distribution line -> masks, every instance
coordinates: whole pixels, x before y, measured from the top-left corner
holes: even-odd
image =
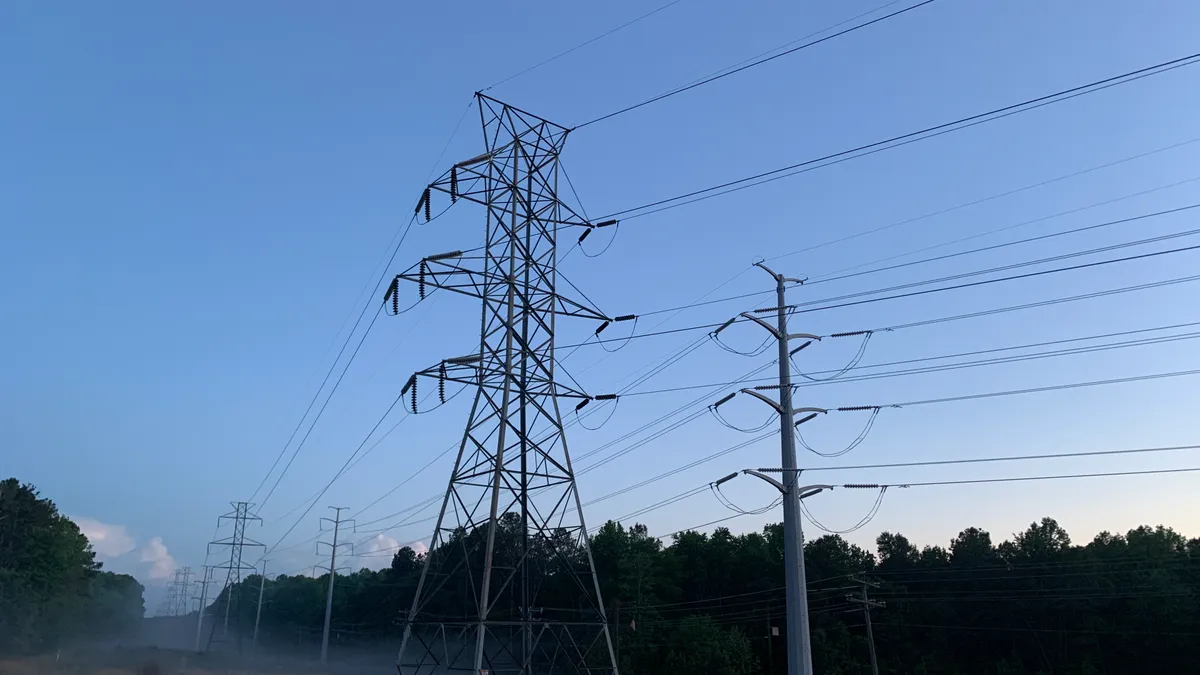
[[[842,30],[827,36],[808,42],[774,55],[758,59],[747,64],[739,66],[672,90],[637,103],[576,125],[574,129],[580,129],[643,107],[690,90],[733,75],[783,57],[887,20],[932,3],[936,0],[923,0],[912,5],[854,26]]]
[[[1030,99],[892,137],[715,185],[613,212],[602,217],[627,220],[648,215],[816,169],[825,167],[975,126],[1100,91],[1105,89],[1167,72],[1200,62],[1200,52],[1188,55]]]

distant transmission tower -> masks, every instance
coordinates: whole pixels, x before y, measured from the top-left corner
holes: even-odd
[[[168,586],[168,592],[165,609],[159,613],[168,616],[181,616],[187,614],[189,610],[192,571],[190,567],[183,567],[174,573],[173,581]]]
[[[557,399],[568,396],[585,405],[592,397],[555,381],[554,336],[557,316],[583,317],[599,322],[622,321],[560,295],[555,291],[558,233],[575,229],[582,236],[616,221],[592,223],[558,199],[559,157],[569,129],[477,93],[487,152],[455,165],[426,189],[416,207],[428,220],[434,191],[486,207],[486,244],[481,253],[457,251],[428,257],[394,279],[384,299],[399,313],[398,281],[417,282],[422,299],[428,286],[482,299],[480,353],[449,359],[412,377],[401,391],[416,405],[418,376],[437,379],[442,401],[447,381],[477,388],[474,401],[410,610],[402,618],[404,630],[397,666],[400,675],[464,672],[473,674],[616,673],[617,668]],[[538,597],[553,597],[554,606],[544,606]]]
[[[242,601],[242,592],[241,581],[243,572],[254,572],[257,567],[242,560],[245,547],[264,547],[262,543],[246,538],[246,528],[248,523],[254,522],[261,523],[261,519],[251,512],[251,505],[247,502],[230,502],[234,510],[218,518],[218,530],[224,521],[232,522],[232,532],[230,537],[210,542],[208,550],[211,555],[214,548],[228,548],[228,561],[211,567],[211,571],[226,570],[224,613],[220,637],[220,641],[228,640],[230,636],[229,628],[231,609],[234,619],[234,634],[238,651],[242,649],[241,613]],[[209,634],[208,646],[210,650],[217,632],[217,623],[214,616],[214,625]]]

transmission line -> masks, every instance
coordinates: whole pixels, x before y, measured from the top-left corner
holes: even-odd
[[[485,92],[544,66],[592,44],[641,21],[651,17],[683,1],[684,0],[672,0],[652,10],[563,51],[559,52],[528,67],[504,78],[482,89]]]
[[[1200,338],[1200,331],[1186,333],[1039,352],[971,361],[858,375],[836,379],[819,380],[794,384],[793,388],[817,386],[824,384],[854,382],[933,372],[949,371],[981,366],[1012,363],[1048,358],[1188,340]],[[838,374],[850,371],[920,363],[1030,348],[1166,330],[1182,327],[1199,326],[1200,321],[1180,324],[1094,335],[971,351],[937,356],[913,358],[836,370],[814,371],[814,375],[830,373]],[[624,396],[654,395],[699,389],[712,389],[739,383],[773,381],[774,378],[743,378],[736,382],[716,382],[626,393]]]
[[[602,217],[629,220],[794,175],[880,152],[1036,109],[1194,64],[1200,61],[1200,52],[1188,55],[1030,99],[892,137],[715,185],[613,212]]]
[[[1079,457],[1112,456],[1135,454],[1169,452],[1200,449],[1200,445],[1178,445],[1101,451],[1090,451],[1067,453],[1050,453],[1046,454],[992,457],[925,461],[826,467],[817,466],[805,468],[804,472],[821,471],[862,470],[893,468],[938,466],[1016,461],[1075,458]]]
[[[672,90],[637,103],[576,125],[575,130],[612,118],[693,89],[733,75],[808,48],[898,16],[926,5],[932,4],[935,0],[923,0],[915,4],[851,27],[773,55],[755,60],[747,64],[735,67]]]
[[[1190,209],[1200,205],[1189,205],[1168,210],[1141,214],[1122,219],[1113,220],[1073,229],[1006,242],[884,267],[877,267],[853,273],[847,273],[867,266],[889,261],[1049,220],[1190,183],[1198,181],[1200,177],[1193,177],[1184,180],[1113,198],[1030,220],[1000,227],[942,243],[926,246],[809,278],[804,282],[807,286],[903,268],[1032,242],[1152,218]],[[692,308],[769,295],[771,291],[755,291],[709,300],[702,299],[683,305],[638,313],[641,318],[666,313],[678,313]],[[767,259],[773,260],[787,255]]]
[[[1119,248],[1150,243],[1152,240],[1140,240],[1119,245],[1019,263],[883,288],[875,289],[840,296],[787,304],[785,308],[795,310],[799,313],[808,313],[945,292],[1043,276],[1188,252],[1200,249],[1200,245],[1189,246],[1066,266],[983,280],[872,298],[854,299],[899,290],[1041,264],[1051,261]],[[708,323],[633,335],[619,340],[645,338],[722,327],[723,323]],[[775,306],[753,310],[759,314],[774,311]],[[750,320],[743,318],[735,318],[732,323],[742,323]],[[1188,236],[1200,231],[1196,230],[1178,236]],[[841,299],[852,301],[838,303]]]
[[[1194,137],[1186,140],[1071,172],[1009,190],[919,215],[850,234],[768,258],[768,261],[785,258],[838,244],[935,217],[1067,180],[1200,142],[1200,137]],[[1135,193],[1134,197],[1145,193]]]

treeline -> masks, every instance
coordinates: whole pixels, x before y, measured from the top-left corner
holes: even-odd
[[[59,513],[53,502],[40,496],[34,487],[11,478],[0,482],[0,651],[23,652],[52,648],[73,640],[101,640],[122,635],[136,627],[143,617],[143,588],[132,576],[103,572],[86,538],[74,522]]]
[[[999,545],[982,529],[966,528],[945,547],[916,548],[902,534],[882,533],[872,553],[833,535],[812,539],[805,545],[815,668],[822,675],[870,673],[865,614],[848,596],[866,596],[885,605],[870,611],[880,673],[940,675],[1196,673],[1200,652],[1200,539],[1187,539],[1167,527],[1142,527],[1121,535],[1102,533],[1086,544],[1077,546],[1054,520],[1047,518]],[[624,674],[699,672],[715,675],[785,673],[782,526],[769,524],[762,532],[734,535],[722,528],[711,534],[684,532],[665,545],[639,525],[627,528],[610,521],[591,538],[593,551]],[[389,568],[337,577],[333,614],[334,646],[397,641],[399,611],[409,608],[422,558],[406,547],[396,553]],[[321,633],[327,579],[285,575],[266,584],[260,640],[283,647],[313,646]],[[251,626],[260,578],[244,580],[244,626]],[[548,597],[544,587],[537,600],[548,607],[571,606],[572,597]]]

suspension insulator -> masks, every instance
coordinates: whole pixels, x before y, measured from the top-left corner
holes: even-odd
[[[393,315],[399,315],[398,283],[398,279],[393,279],[390,291],[392,302]]]
[[[446,402],[445,391],[445,385],[447,374],[447,370],[445,362],[441,362],[439,370],[439,396],[440,402],[444,404]]]
[[[413,414],[417,414],[417,379],[414,375],[411,390],[411,407]]]
[[[424,192],[423,196],[424,208],[424,214],[426,222],[431,221],[431,190],[427,187]]]
[[[450,185],[450,192],[452,203],[456,202],[458,195],[458,185],[457,166],[451,168]]]
[[[423,259],[419,266],[419,278],[418,282],[419,298],[424,301],[426,295],[426,282],[427,264]]]

